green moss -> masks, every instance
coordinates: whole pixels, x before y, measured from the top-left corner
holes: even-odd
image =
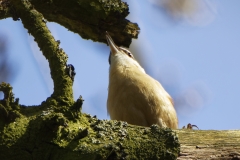
[[[65,117],[71,114],[56,113],[53,108],[47,108],[39,107],[34,113],[36,114],[27,117],[23,116],[16,119],[16,121],[4,126],[0,133],[1,138],[0,143],[0,148],[4,146],[10,147],[6,151],[6,155],[17,155],[22,154],[26,156],[29,154],[33,157],[37,157],[43,153],[42,159],[48,159],[49,155],[54,155],[51,159],[72,159],[76,159],[76,155],[79,159],[83,158],[92,159],[118,159],[122,158],[131,159],[143,159],[150,156],[152,159],[156,159],[164,157],[164,159],[175,159],[179,151],[179,145],[178,140],[174,132],[169,129],[161,129],[156,126],[149,128],[129,125],[125,122],[117,121],[100,120],[87,114],[79,114],[75,117]],[[24,148],[23,150],[18,150],[18,152],[13,152],[12,148],[17,148],[15,147]],[[73,112],[70,108],[67,112]],[[27,151],[27,153],[21,153]]]
[[[25,134],[29,121],[29,119],[24,117],[19,117],[21,118],[17,118],[14,122],[10,123],[9,124],[4,126],[0,132],[1,137],[0,141],[0,145],[4,145],[5,146],[10,147],[17,143],[18,140]]]
[[[19,114],[20,107],[18,103],[19,99],[15,99],[12,90],[12,86],[11,88],[10,84],[2,82],[0,85],[0,92],[1,90],[4,94],[4,98],[1,100],[0,101],[0,120],[8,123],[13,122],[16,118],[21,116],[20,112]]]

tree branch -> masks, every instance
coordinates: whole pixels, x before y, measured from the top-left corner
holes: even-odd
[[[28,31],[29,34],[33,35],[34,39],[37,43],[44,56],[45,56],[49,63],[51,74],[52,80],[53,78],[54,87],[54,91],[52,97],[53,98],[58,100],[58,102],[65,102],[62,104],[69,106],[73,105],[73,100],[72,81],[68,74],[66,70],[67,58],[68,58],[64,51],[59,47],[59,45],[60,41],[55,41],[53,36],[52,36],[45,23],[43,19],[44,19],[41,13],[40,13],[36,10],[34,8],[28,1],[14,0],[12,2],[21,19],[24,26]]]
[[[150,127],[143,127],[130,125],[125,122],[117,121],[98,120],[96,117],[92,117],[89,115],[83,114],[71,120],[67,119],[65,115],[61,113],[57,113],[51,107],[39,110],[39,107],[32,107],[30,114],[23,110],[29,110],[29,108],[21,108],[21,114],[11,122],[4,124],[0,118],[0,155],[1,159],[15,160],[18,159],[39,159],[43,160],[48,159],[74,160],[81,159],[106,159],[110,160],[115,159],[161,159],[172,160],[176,159],[179,153],[179,149],[180,145],[175,132],[170,129],[160,129],[156,124]],[[10,92],[12,93],[10,85],[2,84],[7,89],[6,94]],[[7,101],[12,101],[12,98],[8,98]]]
[[[137,38],[139,32],[139,28],[137,24],[129,21],[125,18],[129,13],[128,5],[120,0],[61,0],[63,1],[55,0],[31,0],[31,2],[38,11],[42,13],[44,17],[49,21],[55,22],[65,27],[71,31],[79,34],[82,38],[86,39],[90,39],[94,41],[102,42],[106,43],[105,32],[107,31],[111,32],[113,37],[118,45],[122,45],[128,47],[131,43],[131,38]]]

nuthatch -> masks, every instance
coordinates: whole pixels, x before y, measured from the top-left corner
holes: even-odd
[[[173,102],[170,96],[164,89],[159,82],[148,75],[140,65],[134,58],[131,52],[127,49],[122,47],[118,47],[114,42],[109,34],[106,31],[106,38],[109,45],[111,51],[109,59],[110,64],[109,77],[109,83],[107,105],[107,110],[109,114],[111,119],[125,121],[131,124],[150,127],[149,126],[156,124],[162,127],[168,127],[174,129],[178,129],[178,121],[175,109],[174,110]]]

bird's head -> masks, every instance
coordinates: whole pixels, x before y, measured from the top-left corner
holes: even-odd
[[[124,65],[128,67],[134,66],[134,68],[136,67],[143,71],[145,73],[144,69],[143,69],[135,59],[132,53],[127,49],[126,48],[117,46],[112,39],[108,32],[106,32],[106,38],[110,48],[109,62],[110,66],[116,64],[120,65]]]

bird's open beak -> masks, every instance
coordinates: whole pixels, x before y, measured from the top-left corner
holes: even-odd
[[[108,32],[106,30],[106,38],[110,48],[112,54],[115,55],[119,50],[117,45],[115,45],[115,44]]]

